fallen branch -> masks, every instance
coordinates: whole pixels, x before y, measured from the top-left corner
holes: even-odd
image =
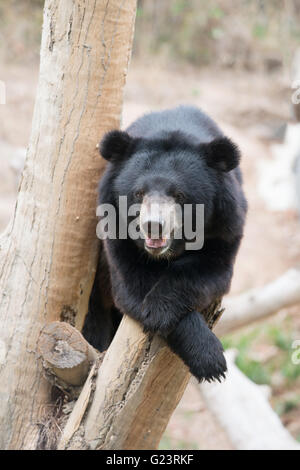
[[[227,380],[220,384],[216,383],[209,384],[205,383],[199,385],[201,393],[209,410],[210,410],[226,432],[232,443],[237,450],[300,450],[300,445],[295,441],[284,427],[280,420],[271,407],[263,387],[256,385],[250,380],[235,366],[234,361],[235,351],[227,351],[226,356],[228,367]]]
[[[300,302],[300,269],[293,268],[288,271],[277,279],[262,287],[250,290],[240,295],[229,297],[223,299],[223,307],[225,307],[225,313],[216,327],[215,331],[217,335],[223,335],[256,321],[261,320],[277,312],[283,308],[287,308]]]

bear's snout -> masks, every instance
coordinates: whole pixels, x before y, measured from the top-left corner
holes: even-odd
[[[176,214],[174,209],[175,205],[175,201],[173,198],[157,192],[153,192],[153,193],[145,195],[142,202],[140,212],[140,226],[143,237],[145,241],[145,249],[152,254],[159,255],[166,252],[170,248],[174,235],[174,231],[177,224],[176,219]]]

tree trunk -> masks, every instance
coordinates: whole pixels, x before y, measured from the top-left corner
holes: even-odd
[[[47,0],[45,5],[41,55],[40,77],[30,142],[25,166],[13,219],[9,227],[0,240],[0,319],[1,329],[0,352],[0,449],[33,449],[44,446],[41,437],[47,416],[53,407],[50,401],[50,388],[43,376],[41,365],[37,360],[36,347],[40,332],[45,323],[63,319],[81,329],[96,268],[97,244],[95,233],[96,187],[104,166],[95,147],[104,132],[119,126],[123,92],[132,42],[136,5],[136,0]]]

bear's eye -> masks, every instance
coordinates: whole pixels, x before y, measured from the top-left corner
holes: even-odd
[[[178,190],[175,194],[175,198],[178,203],[181,203],[185,201],[186,199],[186,197],[184,193],[179,191]]]
[[[144,191],[142,190],[137,190],[135,193],[135,198],[139,200],[141,200],[144,196]]]

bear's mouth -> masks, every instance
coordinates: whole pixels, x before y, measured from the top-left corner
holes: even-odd
[[[153,239],[155,238],[147,238],[149,237],[145,238],[145,248],[147,252],[151,255],[156,257],[164,254],[168,252],[171,245],[172,241],[171,239],[165,237],[159,238]]]
[[[167,238],[165,237],[153,239],[154,238],[148,238],[148,236],[145,240],[146,247],[152,249],[158,249],[165,248],[167,245]]]

